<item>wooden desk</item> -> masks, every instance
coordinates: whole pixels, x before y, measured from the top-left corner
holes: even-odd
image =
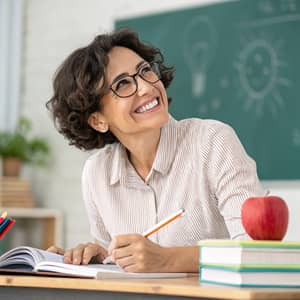
[[[83,279],[31,276],[16,276],[0,275],[0,293],[1,297],[12,300],[15,299],[29,300],[36,299],[51,300],[55,299],[68,300],[77,300],[81,299],[86,300],[117,299],[126,300],[144,300],[181,299],[237,299],[254,300],[269,299],[273,300],[278,299],[300,299],[300,289],[266,289],[234,288],[208,285],[202,286],[199,284],[197,276],[185,278],[165,279],[123,279],[105,280]]]

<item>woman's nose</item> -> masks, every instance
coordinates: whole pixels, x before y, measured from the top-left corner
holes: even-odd
[[[139,96],[143,96],[143,95],[148,93],[152,91],[153,85],[150,83],[149,83],[143,79],[139,76],[136,77],[137,85],[137,93]]]

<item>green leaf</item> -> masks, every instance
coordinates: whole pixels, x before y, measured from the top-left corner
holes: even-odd
[[[29,138],[29,134],[32,128],[30,120],[24,117],[23,116],[20,120],[16,129],[14,132],[6,132],[0,131],[0,155],[2,158],[13,157],[18,158],[25,162],[34,163],[40,165],[45,164],[50,153],[50,147],[46,139],[38,137]]]

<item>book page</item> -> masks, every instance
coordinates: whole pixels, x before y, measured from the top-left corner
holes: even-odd
[[[102,271],[104,270],[98,272],[96,277],[97,279],[122,278],[172,278],[185,277],[189,274],[185,273],[165,273],[161,272],[157,273],[138,273],[126,272],[123,270],[119,271],[109,270]]]
[[[35,269],[37,271],[43,271],[63,273],[67,274],[78,275],[86,277],[93,277],[98,279],[113,278],[165,278],[182,277],[186,277],[188,273],[132,273],[126,272],[122,269],[116,265],[112,264],[106,264],[108,265],[100,264],[80,265],[76,265],[60,263],[56,263],[44,261],[38,264]]]
[[[61,255],[54,253],[39,249],[36,249],[42,257],[42,260],[45,261],[58,262],[63,263],[63,255]]]
[[[57,262],[63,262],[63,256],[45,251],[40,249],[25,246],[21,246],[12,249],[0,256],[0,268],[21,269],[33,269],[35,265],[42,261],[47,260]]]
[[[163,278],[182,277],[186,277],[188,273],[161,273],[163,272],[155,273],[133,273],[124,271],[123,269],[114,264],[98,264],[92,265],[92,264],[88,266],[97,270],[97,279],[106,278]]]
[[[19,267],[23,265],[25,267],[33,268],[36,262],[39,262],[42,258],[40,254],[33,248],[29,247],[21,246],[10,250],[2,255],[0,258],[0,267],[2,268],[9,267],[13,268],[14,265],[19,265],[18,269]]]

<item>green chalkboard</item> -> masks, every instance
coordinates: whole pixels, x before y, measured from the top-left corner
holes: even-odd
[[[142,40],[153,44],[162,50],[167,63],[176,67],[175,78],[168,91],[173,100],[170,110],[174,117],[178,119],[190,117],[211,118],[223,121],[231,125],[236,131],[247,151],[257,162],[258,172],[261,179],[300,179],[300,1],[292,0],[244,0],[233,1],[139,17],[117,20],[116,27],[127,26],[138,31]]]

